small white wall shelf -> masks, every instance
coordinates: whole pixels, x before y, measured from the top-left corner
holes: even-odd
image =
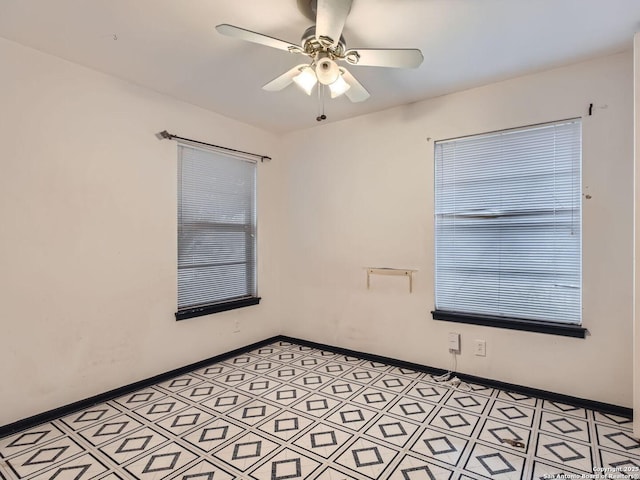
[[[365,267],[367,274],[367,289],[371,288],[370,287],[370,275],[384,275],[401,276],[405,276],[409,278],[409,293],[412,293],[413,281],[413,273],[418,270],[412,269],[403,269],[383,267]]]

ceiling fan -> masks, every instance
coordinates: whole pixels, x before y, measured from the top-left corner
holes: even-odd
[[[315,21],[315,25],[308,28],[302,36],[300,45],[295,44],[266,35],[228,24],[217,25],[215,30],[224,35],[286,51],[291,53],[305,55],[311,58],[310,63],[303,63],[298,65],[261,87],[267,91],[280,91],[294,82],[309,95],[318,82],[321,86],[328,86],[332,98],[345,94],[351,102],[360,102],[369,98],[370,94],[349,71],[337,62],[345,62],[350,65],[401,68],[416,68],[423,62],[423,55],[419,49],[348,49],[342,33],[347,17],[351,9],[352,0],[297,0],[300,8],[306,16]]]

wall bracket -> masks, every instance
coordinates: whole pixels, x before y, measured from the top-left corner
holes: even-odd
[[[409,293],[412,293],[413,285],[413,273],[418,270],[412,269],[403,269],[383,267],[365,267],[367,275],[367,289],[371,288],[370,287],[370,277],[372,274],[377,275],[405,276],[409,278]]]

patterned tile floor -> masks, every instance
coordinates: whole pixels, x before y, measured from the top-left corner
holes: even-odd
[[[640,478],[640,444],[632,438],[629,419],[478,385],[455,389],[439,384],[427,374],[283,342],[276,343],[10,436],[0,439],[0,480],[28,479],[73,480],[87,479],[276,480],[294,479],[335,480],[397,479],[401,480],[544,479],[560,474],[573,475],[564,478],[605,478],[603,467],[616,478]]]

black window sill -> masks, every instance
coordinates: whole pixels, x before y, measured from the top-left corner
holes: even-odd
[[[585,338],[588,332],[585,328],[579,325],[513,318],[493,317],[452,312],[439,310],[431,311],[434,320],[439,320],[478,325],[488,326],[507,329],[526,331],[579,338]]]
[[[201,306],[180,310],[174,314],[177,321],[211,314],[259,304],[261,297],[249,297],[230,301],[208,305]]]

